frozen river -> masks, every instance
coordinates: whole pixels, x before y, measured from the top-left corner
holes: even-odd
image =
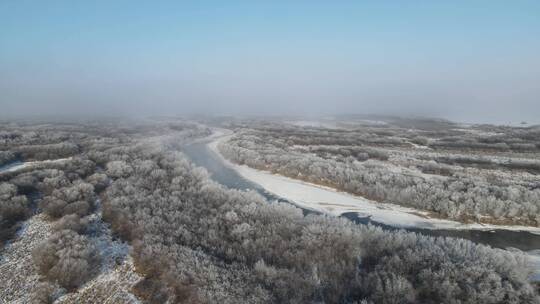
[[[401,229],[426,235],[462,238],[470,240],[474,242],[483,244],[498,248],[509,249],[515,248],[529,253],[538,271],[533,280],[540,280],[540,235],[529,231],[525,231],[501,229],[440,229],[416,227],[412,227],[409,225],[391,225],[379,222],[375,220],[370,216],[363,216],[361,212],[341,212],[339,216],[345,217],[359,224],[370,224],[381,227],[387,230]],[[313,212],[320,213],[327,213],[316,207],[304,204],[304,202],[292,200],[290,196],[282,197],[274,193],[279,192],[287,193],[282,191],[273,191],[250,179],[245,178],[245,174],[241,174],[234,168],[225,163],[221,156],[216,154],[215,149],[210,148],[208,142],[199,142],[184,147],[184,153],[197,165],[205,168],[211,175],[212,179],[221,184],[230,188],[241,190],[253,190],[272,201],[276,200],[293,204],[303,209],[305,213]],[[301,195],[306,196],[306,192],[296,191]]]
[[[361,224],[366,224],[368,223],[388,229],[403,229],[428,235],[456,237],[468,239],[475,242],[489,245],[493,247],[502,248],[506,248],[513,247],[524,251],[528,251],[540,249],[540,235],[527,231],[517,231],[502,229],[492,229],[488,230],[476,229],[430,229],[419,227],[415,227],[396,225],[389,225],[373,220],[371,216],[362,216],[360,212],[344,212],[339,214]],[[200,142],[184,147],[184,153],[197,165],[203,167],[211,174],[212,179],[219,183],[231,188],[242,190],[254,190],[270,200],[277,200],[292,203],[300,207],[309,211],[322,212],[315,207],[311,207],[300,202],[281,197],[270,191],[259,184],[245,178],[234,169],[226,165],[223,161],[213,150],[209,148],[207,143]],[[307,195],[305,191],[300,195]]]

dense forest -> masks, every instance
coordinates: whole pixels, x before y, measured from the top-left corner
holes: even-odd
[[[317,303],[540,303],[539,291],[529,280],[531,268],[525,255],[453,238],[429,237],[403,231],[386,231],[370,226],[357,225],[346,219],[314,214],[304,215],[302,210],[289,204],[268,201],[254,192],[231,190],[213,181],[204,169],[196,167],[180,152],[182,145],[210,135],[212,130],[200,124],[174,119],[155,119],[143,121],[110,121],[67,123],[9,122],[0,125],[0,166],[18,161],[31,164],[0,172],[0,214],[2,245],[0,252],[0,297],[3,302],[36,303],[99,303],[110,301],[119,303]],[[503,186],[496,186],[475,179],[465,182],[455,198],[446,194],[459,185],[443,181],[432,184],[414,176],[410,180],[389,174],[378,162],[393,160],[393,154],[381,148],[363,146],[343,157],[321,146],[336,145],[337,136],[315,136],[322,130],[306,130],[310,136],[284,136],[293,129],[243,129],[221,149],[237,161],[258,167],[262,165],[287,175],[299,172],[310,173],[317,179],[351,174],[356,182],[352,190],[393,201],[397,199],[420,208],[419,204],[450,216],[458,203],[474,201],[460,209],[464,214],[476,215],[470,208],[484,215],[494,204],[501,205],[501,218],[511,220],[510,203],[516,210],[514,216],[528,223],[538,223],[538,191],[522,185]],[[447,207],[435,206],[431,193],[448,199]],[[483,191],[493,192],[494,199],[479,206]],[[17,251],[27,241],[32,254]],[[386,185],[394,194],[377,190],[378,185]],[[525,197],[531,206],[514,202]],[[120,273],[120,279],[107,281]],[[300,140],[312,140],[306,146]]]
[[[434,121],[428,126],[418,123],[411,125],[399,120],[377,125],[357,123],[333,128],[305,126],[271,121],[261,125],[257,122],[236,123],[237,133],[218,147],[225,156],[237,163],[318,184],[325,185],[381,202],[391,203],[428,211],[435,215],[461,221],[503,224],[540,225],[540,183],[538,177],[540,170],[540,129],[536,127],[520,128],[488,126],[480,125],[472,127]]]

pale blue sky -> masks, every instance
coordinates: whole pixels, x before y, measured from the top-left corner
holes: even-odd
[[[232,114],[296,114],[377,113],[434,115],[462,121],[509,122],[519,120],[540,122],[540,1],[199,1],[54,1],[0,0],[0,104],[5,115],[28,113],[109,113],[145,114],[206,112]]]

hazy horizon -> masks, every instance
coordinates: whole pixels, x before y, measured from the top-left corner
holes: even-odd
[[[345,2],[337,4],[317,2],[274,3],[232,2],[180,3],[164,1],[143,4],[124,1],[90,3],[66,1],[41,2],[23,1],[3,1],[0,6],[0,118],[47,115],[181,115],[195,114],[249,115],[333,115],[346,113],[441,117],[454,121],[505,124],[523,121],[533,124],[540,122],[540,1],[485,1],[440,3],[413,1],[407,3]]]

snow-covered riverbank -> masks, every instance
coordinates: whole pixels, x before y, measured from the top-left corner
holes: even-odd
[[[12,166],[7,166],[3,169],[0,169],[0,173],[7,172],[14,172],[22,169],[36,165],[42,164],[55,163],[66,161],[71,159],[71,157],[67,158],[66,158],[51,160],[37,161],[21,162],[16,164]]]
[[[219,142],[227,140],[232,134],[226,130],[220,130],[220,133],[212,137],[207,144],[210,151],[228,167],[234,170],[243,178],[259,185],[269,192],[293,202],[299,206],[307,209],[316,210],[330,215],[339,216],[347,212],[356,212],[361,216],[370,217],[373,221],[395,227],[440,230],[454,230],[459,231],[474,230],[492,231],[499,233],[494,230],[527,231],[540,235],[540,229],[533,227],[485,225],[477,224],[465,224],[454,221],[430,218],[422,211],[390,204],[383,204],[375,202],[330,188],[304,182],[248,167],[244,165],[238,165],[231,162],[222,156],[218,149]],[[522,252],[528,255],[531,266],[531,280],[540,282],[540,254],[538,250]]]
[[[224,158],[218,150],[218,144],[222,141],[226,140],[232,135],[221,135],[227,133],[220,130],[220,136],[216,136],[208,143],[208,147],[228,166],[234,169],[244,178],[258,184],[268,191],[276,195],[292,201],[300,206],[336,216],[349,212],[355,212],[364,217],[368,217],[377,222],[395,227],[408,228],[439,229],[484,230],[501,230],[524,231],[540,234],[540,228],[535,227],[474,224],[465,224],[455,221],[427,217],[428,213],[424,211],[391,204],[378,203],[361,197],[338,191],[334,189],[301,181],[240,165],[235,164]]]

